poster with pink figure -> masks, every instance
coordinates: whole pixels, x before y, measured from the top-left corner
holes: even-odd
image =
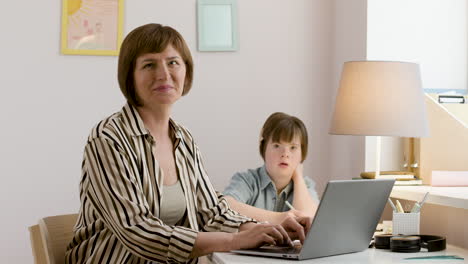
[[[90,55],[118,55],[118,52],[122,37],[122,26],[123,0],[62,0],[63,7],[62,14],[62,53],[67,54]]]

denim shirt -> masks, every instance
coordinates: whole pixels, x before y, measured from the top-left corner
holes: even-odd
[[[267,172],[265,166],[262,166],[256,169],[249,169],[248,171],[236,173],[231,179],[230,183],[224,190],[223,194],[233,197],[238,201],[255,207],[271,211],[280,212],[284,212],[289,210],[285,203],[286,200],[292,204],[294,196],[294,184],[292,180],[278,195],[275,186]],[[307,177],[304,177],[307,188],[312,198],[318,203],[319,199],[316,191],[315,190],[315,182],[311,179]]]

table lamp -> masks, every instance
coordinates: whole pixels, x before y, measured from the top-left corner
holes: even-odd
[[[418,137],[428,136],[428,124],[423,92],[420,75],[419,65],[414,63],[389,61],[351,61],[344,64],[329,133],[339,135],[355,135],[376,136],[376,163],[375,176],[378,177],[380,173],[381,136]]]

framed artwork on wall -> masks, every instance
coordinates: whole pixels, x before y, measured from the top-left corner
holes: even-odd
[[[198,0],[197,5],[198,42],[198,51],[234,51],[238,50],[237,10],[237,0]]]
[[[61,40],[61,50],[62,54],[80,55],[105,55],[114,56],[118,55],[123,33],[123,4],[124,0],[62,0],[62,17]]]

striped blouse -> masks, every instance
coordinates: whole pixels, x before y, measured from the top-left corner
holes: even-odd
[[[80,186],[80,199],[81,205],[77,222],[74,229],[74,236],[66,251],[66,263],[164,263],[183,262],[196,263],[197,259],[189,258],[199,231],[236,232],[241,224],[251,220],[230,209],[225,199],[215,191],[205,171],[200,152],[189,131],[170,119],[170,125],[175,134],[174,150],[176,166],[185,196],[187,210],[181,220],[174,226],[165,225],[159,218],[162,189],[162,173],[152,151],[154,140],[145,127],[141,118],[135,108],[128,104],[118,112],[98,123],[92,130],[85,147]]]

